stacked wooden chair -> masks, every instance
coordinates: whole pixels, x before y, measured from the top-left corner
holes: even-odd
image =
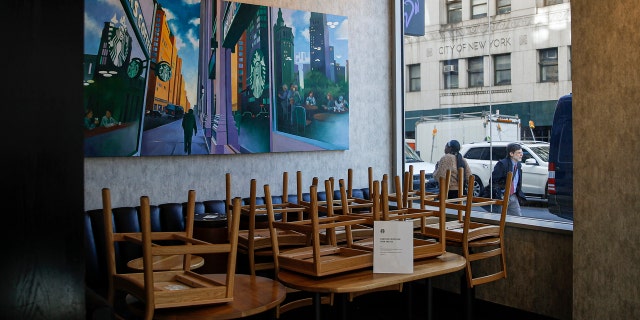
[[[185,230],[172,232],[151,232],[149,197],[143,195],[140,199],[140,214],[141,232],[120,233],[114,230],[110,191],[107,187],[102,191],[107,261],[109,279],[108,300],[114,305],[116,292],[121,291],[132,296],[145,304],[144,319],[151,320],[156,309],[225,303],[233,300],[239,218],[235,217],[231,223],[230,233],[232,236],[229,243],[213,244],[193,238],[193,228],[195,201],[195,190],[189,190]],[[228,253],[228,261],[225,281],[221,282],[190,271],[191,254],[208,254],[210,253]],[[115,251],[120,242],[130,242],[141,246],[143,255],[143,272],[123,273],[116,271]],[[160,271],[154,270],[153,261],[155,256],[168,256],[171,255],[183,255],[184,264],[181,270]],[[239,214],[240,199],[238,198],[233,201]]]
[[[505,228],[509,194],[512,186],[507,182],[503,199],[495,199],[473,196],[472,192],[461,198],[447,199],[446,208],[457,210],[461,214],[458,219],[446,222],[445,238],[448,244],[461,246],[463,255],[467,261],[465,271],[468,288],[507,277],[504,243],[504,232]],[[489,205],[497,205],[501,206],[500,220],[497,224],[484,223],[471,221],[471,213],[473,208]],[[489,271],[483,274],[473,273],[473,266],[479,261],[489,259],[494,257],[499,257],[499,268],[495,271]],[[423,234],[430,237],[441,238],[439,226],[429,225],[424,229]],[[469,190],[473,190],[474,177],[472,174],[468,181]],[[513,173],[509,172],[506,181],[511,181]],[[436,204],[426,200],[426,204]]]
[[[440,190],[439,204],[437,208],[426,208],[424,200],[418,208],[402,207],[400,202],[400,207],[392,208],[389,202],[389,192],[388,179],[383,179],[382,182],[374,180],[371,194],[373,198],[374,208],[372,214],[373,221],[409,221],[418,222],[419,231],[424,231],[428,225],[439,229],[438,233],[440,237],[425,239],[420,236],[421,232],[416,233],[419,236],[413,238],[413,252],[414,260],[438,256],[446,252],[446,241],[442,240],[445,234],[446,202],[445,202],[447,190],[444,188]],[[366,248],[373,251],[373,239],[370,238],[354,242],[354,248]],[[438,221],[436,225],[432,224],[427,224],[427,222],[432,220]],[[440,182],[444,183],[449,177],[442,178]],[[424,191],[424,184],[421,190]]]
[[[250,274],[255,276],[257,271],[266,270],[272,270],[274,266],[272,260],[271,233],[265,222],[263,226],[258,226],[258,217],[267,218],[266,204],[257,204],[257,182],[255,178],[250,181],[250,189],[249,204],[242,205],[240,211],[242,216],[248,220],[248,228],[238,231],[238,243],[239,251],[247,256]],[[282,203],[274,204],[274,211],[278,216],[278,220],[287,221],[291,219],[302,220],[306,209],[306,207],[296,204],[287,202],[287,194],[288,172],[283,172],[283,184]],[[296,231],[288,230],[280,230],[277,235],[279,242],[282,246],[293,247],[300,247],[308,244],[310,239],[308,235]],[[230,189],[230,178],[228,175],[227,180],[229,184],[226,188]]]
[[[287,222],[275,220],[275,211],[271,202],[269,186],[265,184],[265,198],[269,221],[276,274],[276,276],[281,268],[317,277],[370,267],[373,265],[373,255],[372,251],[351,248],[353,241],[351,233],[351,226],[361,224],[371,224],[372,220],[368,218],[353,217],[348,215],[328,215],[321,218],[318,214],[317,186],[313,185],[310,188],[310,208],[309,218],[302,221],[295,221]],[[311,235],[311,244],[305,247],[283,250],[276,235],[281,230],[291,230]],[[345,227],[346,245],[338,245],[335,235],[335,228]],[[327,199],[326,204],[331,211],[333,204],[332,192],[327,192]],[[321,231],[326,229],[328,244],[323,244],[320,239]],[[325,190],[331,190],[331,181],[325,180]]]

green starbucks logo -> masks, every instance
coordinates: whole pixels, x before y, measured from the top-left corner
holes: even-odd
[[[158,64],[156,70],[157,75],[160,80],[165,82],[169,80],[170,79],[172,74],[172,70],[170,65],[167,61],[163,61],[159,63]]]
[[[142,71],[142,60],[139,58],[133,58],[129,64],[127,71],[129,78],[135,78],[139,77]]]
[[[250,87],[255,98],[260,98],[266,86],[266,66],[263,55],[260,50],[256,50],[254,53],[250,64],[251,68],[249,80],[250,82]]]

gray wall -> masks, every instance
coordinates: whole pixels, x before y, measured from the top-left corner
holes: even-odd
[[[335,1],[244,1],[250,3],[348,16],[349,30],[350,125],[350,146],[348,151],[298,152],[245,155],[228,155],[116,158],[85,158],[85,210],[101,208],[101,188],[106,187],[111,189],[113,206],[132,206],[138,204],[140,195],[148,195],[152,203],[185,202],[189,188],[197,191],[197,200],[225,199],[225,173],[231,173],[233,180],[233,196],[248,196],[249,180],[256,177],[261,195],[262,184],[270,184],[272,190],[281,190],[282,172],[289,171],[291,193],[295,193],[295,171],[303,172],[306,191],[314,175],[323,180],[332,176],[346,179],[349,167],[354,170],[354,187],[366,187],[368,183],[367,168],[373,167],[375,176],[381,179],[383,173],[392,173],[392,116],[395,111],[393,99],[392,18],[389,14],[392,1],[367,1],[363,0]]]

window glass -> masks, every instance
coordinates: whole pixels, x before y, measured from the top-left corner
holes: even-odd
[[[487,0],[472,0],[472,19],[482,18],[487,16],[487,9],[488,11],[487,4]]]
[[[459,87],[458,80],[458,60],[448,60],[443,63],[444,85],[444,89],[453,89]]]
[[[563,0],[545,0],[545,6],[556,5],[554,4],[559,4],[563,3]]]
[[[511,12],[511,0],[497,0],[497,14],[505,14]]]
[[[540,82],[553,82],[558,81],[558,52],[557,48],[550,48],[548,49],[544,49],[539,51],[540,77]]]
[[[447,22],[450,23],[454,23],[461,22],[462,20],[462,1],[458,0],[448,0],[447,3],[447,13],[448,11]]]
[[[559,98],[571,92],[571,2],[555,0],[518,1],[506,0],[441,0],[424,2],[424,12],[441,13],[440,19],[425,19],[425,34],[421,36],[405,36],[403,52],[405,61],[411,61],[411,65],[405,65],[405,93],[413,92],[403,100],[405,113],[404,125],[405,137],[413,139],[416,150],[424,160],[435,164],[444,154],[444,146],[449,140],[458,140],[464,155],[469,161],[472,173],[483,186],[488,185],[496,161],[506,157],[506,144],[518,140],[523,143],[524,161],[531,156],[538,161],[538,165],[523,165],[523,177],[527,186],[522,189],[528,197],[523,206],[524,217],[541,218],[535,214],[545,211],[544,220],[555,215],[546,210],[549,146],[555,109]],[[522,21],[536,21],[531,24],[523,24]],[[550,9],[538,7],[556,5]],[[526,208],[533,203],[537,208]],[[536,144],[526,142],[535,139]],[[428,75],[421,79],[419,74]],[[548,15],[553,11],[553,19]]]
[[[483,57],[475,57],[468,60],[468,67],[469,87],[482,87],[484,84],[484,78]]]
[[[488,150],[488,148],[472,148],[465,154],[465,158],[470,159],[476,159],[480,160],[483,158],[483,154],[484,150]]]
[[[420,70],[420,65],[418,64],[408,65],[409,83],[409,91],[411,92],[420,91],[421,87]]]
[[[491,156],[492,158],[492,160],[498,161],[498,160],[506,158],[507,154],[506,149],[506,147],[502,146],[498,147],[493,147],[493,152]]]
[[[546,147],[530,147],[532,151],[533,152],[543,161],[548,162],[549,158],[549,148],[548,146]]]
[[[507,85],[511,84],[511,54],[503,54],[494,56],[494,61],[495,75],[494,77],[495,81],[495,85]]]

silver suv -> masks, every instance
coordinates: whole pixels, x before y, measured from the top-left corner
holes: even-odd
[[[522,188],[523,192],[529,197],[541,198],[546,199],[548,195],[547,185],[548,175],[549,143],[540,141],[519,141],[523,151],[522,166],[523,175]],[[493,168],[497,161],[507,156],[506,147],[511,142],[507,141],[497,141],[493,142],[483,142],[471,143],[462,145],[460,152],[467,161],[472,173],[475,177],[474,190],[474,195],[478,195],[489,182]]]

